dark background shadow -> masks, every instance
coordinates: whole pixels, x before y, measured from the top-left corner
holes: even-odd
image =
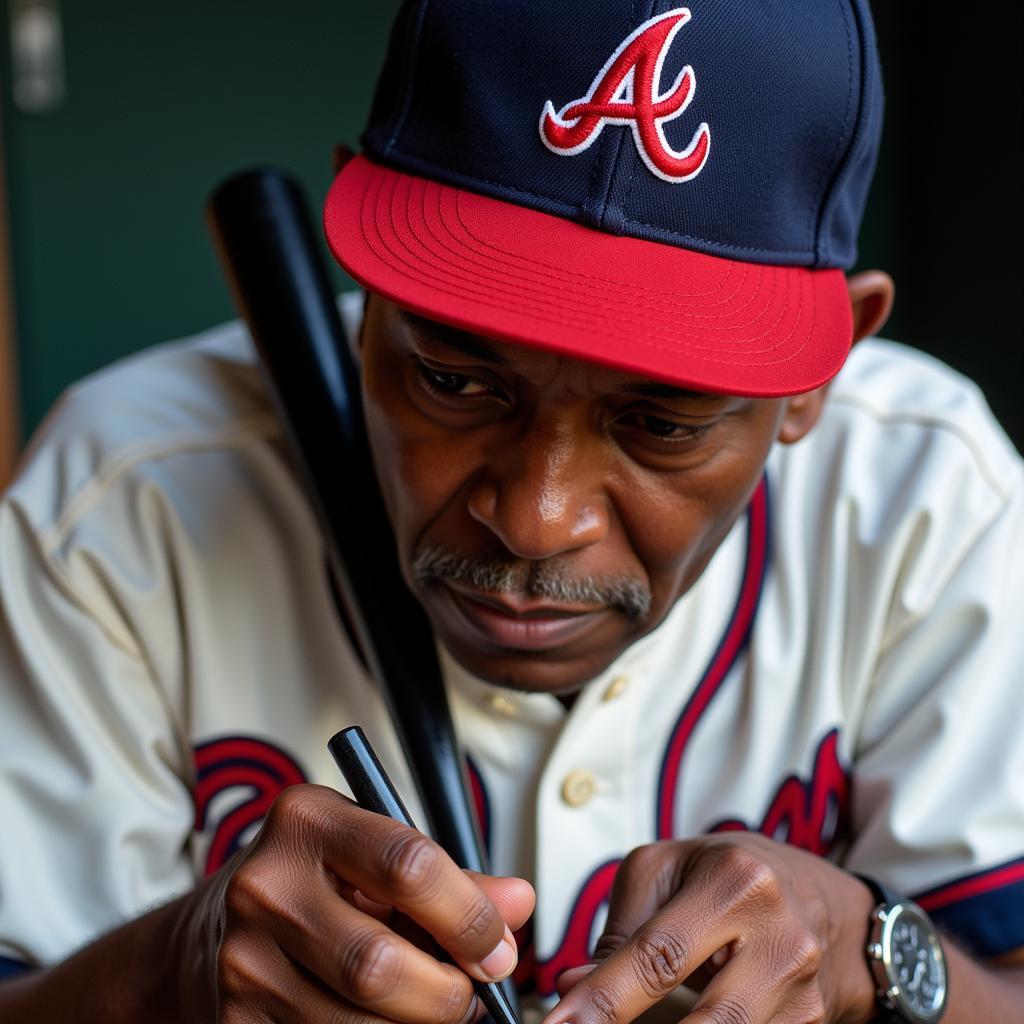
[[[887,93],[887,113],[881,161],[862,235],[860,267],[881,266],[897,279],[897,302],[885,335],[932,353],[977,381],[1019,450],[1024,449],[1024,311],[1022,279],[1022,127],[1024,123],[1024,86],[1021,73],[1024,20],[1021,5],[1000,0],[989,4],[917,3],[906,0],[873,0]]]

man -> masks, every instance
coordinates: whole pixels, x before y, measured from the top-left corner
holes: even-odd
[[[1012,615],[1022,595],[1022,465],[968,385],[931,361],[881,341],[848,347],[882,327],[893,293],[880,272],[844,279],[876,151],[882,103],[870,21],[862,0],[741,5],[695,0],[689,8],[606,2],[578,7],[450,0],[408,5],[399,17],[364,146],[342,169],[326,205],[327,236],[343,264],[369,290],[365,310],[346,308],[360,339],[367,424],[404,574],[433,622],[496,876],[465,876],[427,839],[306,781],[335,782],[323,742],[340,725],[362,722],[406,796],[409,778],[379,697],[333,615],[321,546],[238,326],[137,359],[76,391],[46,430],[0,512],[0,668],[5,684],[0,871],[0,948],[11,977],[0,989],[3,1020],[472,1021],[480,1014],[469,980],[516,976],[547,1024],[645,1020],[830,1022],[1016,1020],[1024,1007],[1023,729],[1013,684],[1024,652]],[[459,966],[435,956],[428,932]]]

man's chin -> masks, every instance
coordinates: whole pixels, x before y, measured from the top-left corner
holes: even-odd
[[[589,682],[601,675],[614,661],[628,644],[609,652],[596,652],[585,655],[560,654],[548,651],[497,650],[484,652],[442,635],[441,642],[459,665],[474,677],[490,684],[524,692],[544,692],[559,696],[573,695]]]

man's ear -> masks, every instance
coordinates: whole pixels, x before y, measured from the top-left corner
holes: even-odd
[[[784,444],[792,444],[803,438],[817,422],[822,412],[829,384],[825,384],[821,387],[785,400],[785,410],[777,437],[778,441]]]
[[[868,270],[848,278],[848,287],[853,318],[853,344],[880,331],[889,318],[895,298],[895,286],[891,277],[881,270]]]
[[[877,333],[888,319],[894,302],[895,288],[892,278],[880,270],[869,270],[850,277],[848,283],[853,323],[852,344]],[[816,423],[822,412],[828,388],[828,383],[820,388],[788,399],[777,439],[782,443],[792,444],[804,437]]]

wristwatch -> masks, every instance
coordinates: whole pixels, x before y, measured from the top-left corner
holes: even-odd
[[[866,950],[869,967],[876,982],[880,1024],[935,1024],[942,1018],[946,1005],[948,985],[945,959],[937,930],[927,914],[914,902],[892,891],[874,879],[858,875],[876,897],[877,905],[872,913],[869,936]]]

